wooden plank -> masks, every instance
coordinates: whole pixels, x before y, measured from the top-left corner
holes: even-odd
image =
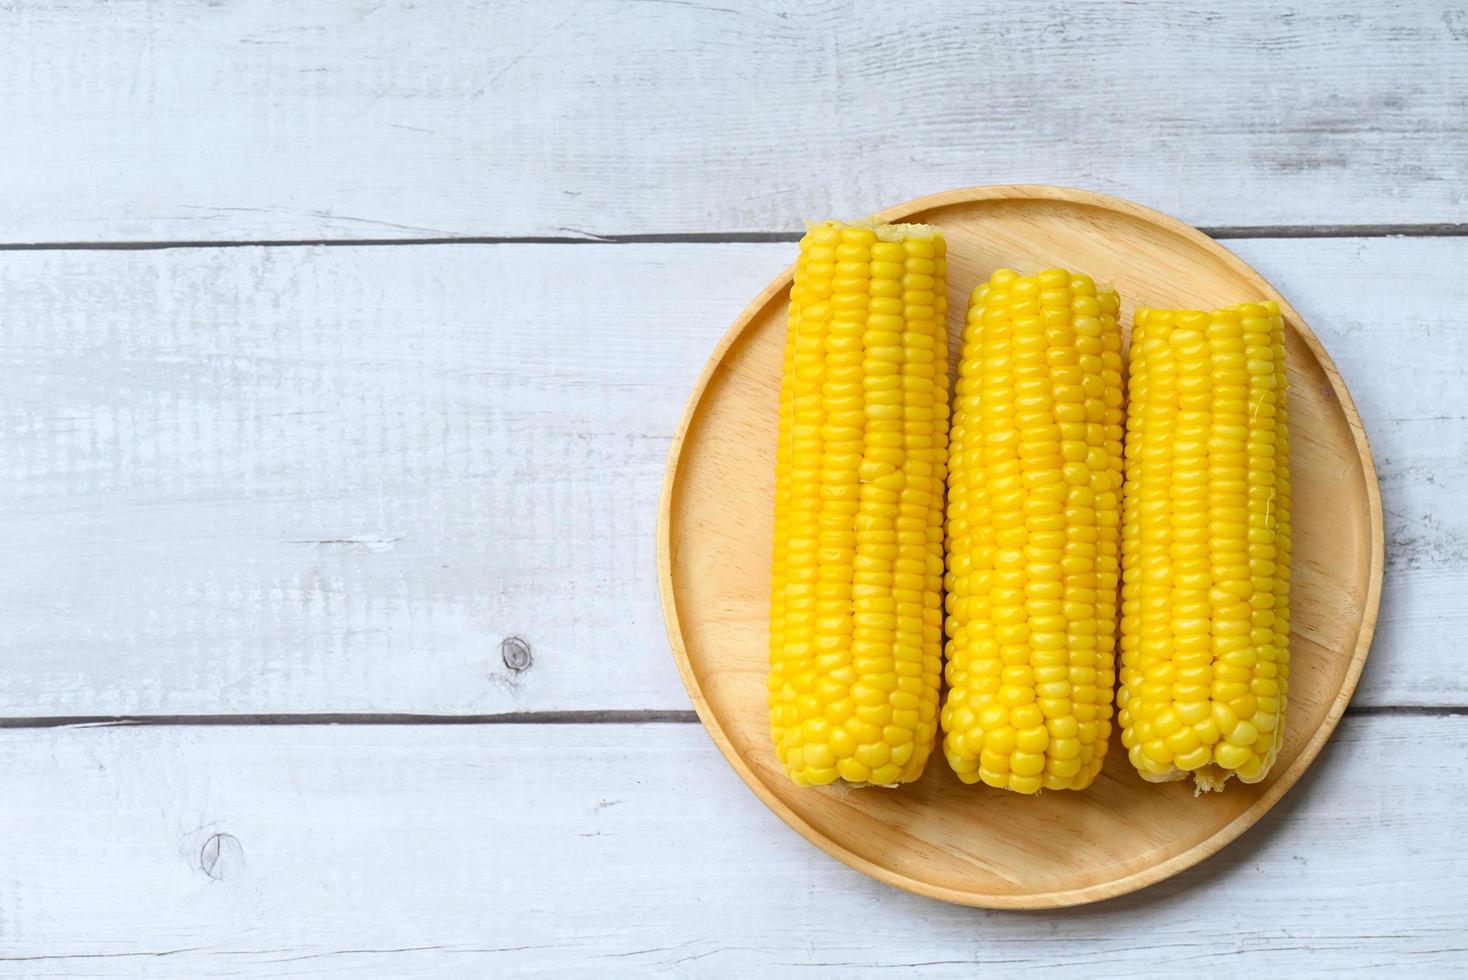
[[[1000,6],[940,0],[912,4],[655,2],[481,3],[444,9],[398,0],[127,4],[53,0],[12,5],[0,36],[0,90],[14,93],[0,147],[0,241],[518,236],[795,230],[808,217],[867,213],[912,197],[966,184],[1024,181],[1074,184],[1131,197],[1204,225],[1464,221],[1468,20],[1460,9],[1384,1],[1283,11],[1267,0],[1218,5],[1167,1]]]
[[[0,560],[0,651],[8,668],[0,715],[688,709],[662,632],[653,553],[656,504],[668,442],[698,368],[738,309],[791,258],[790,244],[701,246],[467,246],[0,253],[5,334],[0,346],[0,528],[7,546]],[[1468,623],[1468,523],[1457,489],[1468,483],[1468,421],[1459,415],[1467,339],[1454,319],[1468,304],[1468,286],[1452,272],[1468,263],[1468,240],[1249,240],[1235,243],[1308,317],[1352,385],[1379,457],[1391,539],[1383,616],[1357,704],[1468,704],[1468,687],[1454,650]],[[501,645],[515,636],[528,643],[532,666],[508,669]]]
[[[1468,513],[1461,505],[1459,488],[1468,480],[1468,411],[1461,394],[1468,379],[1468,337],[1448,309],[1468,300],[1468,291],[1457,271],[1468,256],[1468,241],[1388,239],[1321,242],[1239,241],[1228,244],[1285,292],[1327,346],[1348,384],[1365,423],[1380,477],[1386,525],[1386,560],[1381,615],[1356,703],[1424,705],[1468,703],[1468,685],[1460,676],[1453,650],[1468,626]]]
[[[428,247],[0,254],[0,287],[9,308],[0,411],[10,433],[0,444],[7,557],[0,560],[0,608],[10,677],[0,700],[8,714],[342,710],[494,711],[566,707],[688,706],[666,649],[655,584],[655,504],[669,439],[690,385],[724,319],[784,260],[783,249],[741,247],[696,251],[682,265],[660,247]],[[515,636],[529,645],[533,665],[516,673],[505,665],[501,644]]]
[[[1461,908],[1468,867],[1462,848],[1468,717],[1348,718],[1315,769],[1259,826],[1208,862],[1152,889],[1100,905],[1052,913],[992,913],[946,906],[890,889],[838,864],[805,843],[759,805],[694,726],[491,726],[424,728],[98,728],[6,733],[0,740],[0,766],[8,775],[0,833],[8,843],[0,883],[0,971],[30,976],[426,976],[593,975],[874,977],[898,967],[906,977],[969,977],[985,966],[1009,976],[1051,976],[1057,969],[1168,978],[1207,963],[1209,972],[1295,976],[1338,970],[1444,972],[1463,968],[1468,932]]]

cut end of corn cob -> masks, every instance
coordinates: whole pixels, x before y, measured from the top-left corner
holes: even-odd
[[[909,241],[929,241],[943,238],[941,230],[935,226],[921,223],[884,223],[872,218],[866,218],[845,222],[831,220],[819,221],[810,221],[806,222],[807,234],[816,233],[823,229],[848,229],[870,230],[875,236],[877,241],[900,244]]]
[[[801,242],[791,294],[779,412],[771,605],[769,696],[771,731],[778,758],[790,778],[803,787],[834,782],[891,786],[919,777],[935,740],[941,667],[942,510],[947,456],[948,384],[946,314],[946,245],[932,226],[813,222]]]
[[[1122,474],[1123,388],[1117,293],[1080,274],[1053,268],[1028,277],[1002,268],[974,292],[965,325],[951,434],[948,504],[947,676],[950,687],[942,712],[945,755],[960,778],[1022,793],[1085,788],[1101,769],[1111,729]]]
[[[1222,789],[1231,776],[1249,783],[1264,779],[1282,746],[1289,668],[1290,492],[1283,324],[1277,304],[1263,301],[1212,311],[1139,309],[1135,315],[1131,352],[1123,532],[1122,685],[1118,695],[1119,721],[1130,760],[1145,779],[1160,782],[1193,776],[1198,792]]]

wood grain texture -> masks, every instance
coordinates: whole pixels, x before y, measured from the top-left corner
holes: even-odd
[[[1442,661],[1433,650],[1452,650],[1468,618],[1468,515],[1455,488],[1468,478],[1468,408],[1460,393],[1468,380],[1468,337],[1457,314],[1447,312],[1468,301],[1458,263],[1468,260],[1468,247],[1455,240],[1338,241],[1309,251],[1333,256],[1329,262],[1302,262],[1282,243],[1243,241],[1228,244],[1272,281],[1286,283],[1302,314],[1324,337],[1365,421],[1379,475],[1386,529],[1386,575],[1372,654],[1355,704],[1433,705],[1468,703],[1468,686],[1459,676],[1454,652]],[[1399,278],[1400,297],[1389,301],[1384,277],[1390,268]],[[1407,672],[1415,675],[1409,686],[1397,686]]]
[[[697,726],[166,729],[100,728],[8,733],[0,741],[0,770],[7,774],[6,806],[0,809],[0,976],[397,976],[879,977],[968,978],[979,972],[1025,977],[1075,973],[1167,978],[1182,974],[1303,976],[1342,971],[1446,973],[1463,970],[1468,937],[1459,899],[1468,885],[1465,808],[1468,717],[1348,717],[1303,785],[1244,838],[1208,862],[1145,893],[1060,914],[989,913],[933,903],[869,881],[802,842],[753,800]]]
[[[1003,179],[1054,180],[1124,194],[1206,225],[1464,222],[1466,13],[1450,5],[1371,2],[1336,12],[1241,3],[1036,4],[1004,10],[950,0],[884,5],[595,0],[424,5],[401,0],[158,0],[144,4],[0,0],[0,84],[10,94],[0,141],[0,242],[792,232],[806,216],[858,213],[940,187]],[[737,311],[794,253],[785,245],[635,248],[244,249],[0,255],[0,618],[0,715],[686,708],[657,613],[651,523],[667,443],[692,377]],[[1465,973],[1463,768],[1468,718],[1350,716],[1300,787],[1242,840],[1202,866],[1136,896],[1059,915],[1001,915],[939,906],[870,882],[802,843],[752,799],[696,726],[63,729],[0,732],[7,801],[0,814],[0,976],[902,976],[1237,973]],[[1232,246],[1281,287],[1326,340],[1362,408],[1383,479],[1390,561],[1376,645],[1355,704],[1468,705],[1457,649],[1468,622],[1468,418],[1463,417],[1467,245],[1442,240],[1242,241]]]
[[[656,489],[679,407],[703,357],[705,305],[737,307],[744,284],[763,274],[764,254],[739,248],[716,256],[685,283],[658,249],[443,247],[428,249],[196,250],[138,253],[9,253],[0,258],[0,293],[6,296],[5,386],[1,389],[0,496],[10,559],[0,563],[0,612],[9,624],[2,641],[12,681],[0,697],[9,714],[446,709],[470,713],[560,707],[642,707],[683,702],[666,650],[652,579]],[[501,644],[516,636],[530,646],[530,667],[511,670]]]
[[[1173,218],[1106,195],[1046,186],[988,186],[946,192],[886,209],[880,218],[940,226],[948,242],[948,349],[961,349],[969,284],[986,281],[998,268],[1070,268],[1117,287],[1124,343],[1136,306],[1212,309],[1256,298],[1276,301],[1283,315],[1288,379],[1293,556],[1288,710],[1280,756],[1261,781],[1195,797],[1191,781],[1159,787],[1138,780],[1116,732],[1097,781],[1082,793],[975,793],[940,762],[930,763],[920,779],[890,792],[856,790],[844,783],[799,789],[789,779],[770,745],[768,705],[770,574],[776,415],[792,270],[783,271],[743,312],[721,341],[692,394],[670,456],[660,504],[658,555],[663,608],[675,659],[700,718],[736,772],[793,829],[838,859],[883,881],[932,898],[989,908],[1050,908],[1098,901],[1140,889],[1204,860],[1260,819],[1302,775],[1334,729],[1356,687],[1375,628],[1384,560],[1383,519],[1374,465],[1349,391],[1309,326],[1274,287],[1216,242]]]
[[[1,253],[0,521],[8,547],[0,561],[0,652],[9,668],[0,696],[1,715],[374,711],[441,712],[688,708],[661,628],[652,537],[661,472],[679,412],[700,366],[742,306],[792,258],[793,245],[487,246]],[[1455,649],[1468,620],[1468,516],[1457,503],[1468,474],[1468,426],[1459,400],[1468,341],[1456,318],[1468,305],[1468,243],[1458,238],[1231,242],[1289,296],[1326,342],[1356,396],[1379,462],[1388,533],[1388,566],[1378,639],[1355,704],[1466,705],[1468,692]],[[529,643],[534,664],[517,675],[504,666],[500,644],[513,635]]]
[[[163,239],[395,238],[452,235],[534,236],[795,230],[806,217],[860,214],[945,187],[1009,181],[1072,183],[1139,200],[1201,225],[1468,221],[1464,160],[1468,157],[1468,11],[1436,3],[1370,3],[1285,10],[1267,0],[993,5],[937,0],[909,4],[648,2],[414,4],[403,0],[116,4],[47,0],[7,5],[0,45],[0,90],[16,92],[0,143],[0,238],[7,242]]]

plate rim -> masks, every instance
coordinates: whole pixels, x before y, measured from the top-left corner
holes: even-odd
[[[1307,772],[1336,728],[1359,683],[1377,623],[1384,570],[1384,524],[1378,476],[1362,420],[1340,372],[1314,332],[1278,290],[1227,247],[1180,219],[1125,199],[1085,189],[1045,184],[997,184],[969,186],[922,196],[876,212],[874,219],[892,222],[926,210],[958,204],[1027,199],[1073,204],[1113,211],[1160,226],[1210,252],[1279,303],[1281,310],[1321,365],[1346,418],[1365,477],[1370,526],[1370,566],[1357,641],[1341,685],[1321,722],[1293,762],[1258,800],[1215,833],[1169,859],[1118,878],[1076,888],[1012,896],[951,888],[896,872],[860,856],[819,831],[775,796],[736,750],[704,696],[689,659],[680,624],[672,578],[671,541],[672,499],[689,427],[723,358],[760,311],[793,280],[794,264],[788,266],[747,304],[713,349],[689,395],[672,440],[660,490],[656,548],[660,599],[667,633],[679,675],[701,723],[730,766],[763,804],[799,835],[844,864],[886,884],[929,898],[971,907],[998,909],[1038,909],[1076,906],[1121,896],[1160,882],[1212,856],[1252,827]]]

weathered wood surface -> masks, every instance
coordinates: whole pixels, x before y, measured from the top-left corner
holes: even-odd
[[[15,244],[474,237],[768,238],[814,215],[863,213],[920,194],[972,183],[1049,180],[1128,196],[1204,226],[1340,234],[1342,225],[1457,233],[1468,217],[1468,11],[1446,4],[1091,3],[735,4],[682,0],[415,4],[402,0],[0,3],[0,349],[1,719],[34,725],[56,716],[299,715],[685,711],[657,609],[652,528],[665,451],[688,387],[723,328],[792,255],[787,244],[11,251]],[[1463,798],[1468,694],[1457,652],[1468,623],[1468,408],[1464,408],[1468,243],[1463,238],[1275,240],[1233,242],[1309,319],[1348,379],[1375,447],[1387,517],[1387,572],[1377,640],[1356,704],[1316,767],[1259,828],[1181,878],[1118,901],[1059,914],[1014,916],[939,906],[883,887],[823,857],[758,806],[695,725],[255,726],[0,730],[0,976],[902,976],[1468,973]]]
[[[689,706],[670,659],[657,600],[652,529],[667,447],[693,377],[737,311],[790,259],[790,244],[627,246],[426,246],[0,253],[5,385],[0,387],[0,522],[8,549],[0,567],[2,715],[384,712],[467,713],[549,710],[684,710]],[[1468,305],[1468,240],[1445,239],[1251,240],[1232,243],[1292,299],[1341,366],[1376,450],[1388,523],[1388,567],[1378,636],[1357,705],[1468,705],[1457,640],[1468,627],[1468,523],[1459,492],[1468,477],[1468,419],[1462,406],[1468,338],[1457,318]],[[509,670],[501,645],[513,636],[529,644],[531,666]]]
[[[0,90],[9,93],[0,148],[0,241],[377,238],[759,232],[796,229],[806,217],[866,213],[911,197],[968,184],[1026,181],[1075,184],[1136,199],[1204,225],[1468,222],[1468,11],[1432,3],[1307,4],[1288,11],[1267,0],[996,5],[944,0],[913,3],[795,2],[476,2],[450,5],[370,0],[115,3],[51,0],[2,5]]]
[[[831,860],[792,834],[747,792],[696,725],[383,728],[102,728],[9,732],[0,741],[0,770],[7,774],[0,863],[0,974],[24,976],[447,976],[878,977],[1050,976],[1065,973],[1170,978],[1181,974],[1299,976],[1341,971],[1438,976],[1464,969],[1468,929],[1460,908],[1468,873],[1465,855],[1468,718],[1349,717],[1309,776],[1247,836],[1181,877],[1122,899],[1057,914],[993,913],[942,905],[882,886]]]

